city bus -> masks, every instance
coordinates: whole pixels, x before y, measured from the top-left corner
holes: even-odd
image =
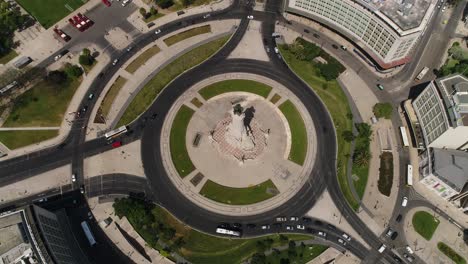
[[[224,228],[219,227],[216,229],[216,233],[225,235],[239,237],[241,236],[241,232],[239,231],[232,230]]]
[[[416,77],[415,79],[419,81],[420,80],[426,75],[429,70],[429,68],[428,67],[424,67],[419,73]]]
[[[85,221],[84,220],[81,224],[83,230],[87,238],[90,245],[91,246],[95,245],[96,243],[95,239],[87,222]]]
[[[407,147],[409,146],[409,143],[407,135],[406,128],[404,127],[400,127],[400,131],[403,143],[404,146]]]
[[[123,126],[113,130],[106,133],[105,134],[106,139],[108,140],[116,137],[127,132],[127,127],[125,126]]]
[[[412,186],[413,184],[413,169],[412,165],[407,165],[407,178],[406,185],[408,186]]]

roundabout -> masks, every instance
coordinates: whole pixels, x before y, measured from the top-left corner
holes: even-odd
[[[235,216],[243,216],[254,215],[272,210],[286,202],[296,194],[306,182],[318,180],[310,177],[314,164],[317,144],[313,121],[300,100],[283,85],[271,79],[255,74],[236,73],[215,75],[194,84],[178,98],[172,106],[163,124],[161,140],[161,150],[164,167],[171,181],[185,197],[198,206],[216,213]],[[297,148],[292,142],[300,142],[302,148]],[[289,109],[282,106],[293,107],[287,112],[283,112]],[[303,158],[297,160],[296,155]],[[271,100],[275,97],[281,100]]]

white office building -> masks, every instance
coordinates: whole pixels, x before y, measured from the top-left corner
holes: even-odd
[[[345,36],[356,44],[376,62],[380,68],[387,69],[401,65],[409,61],[411,57],[411,52],[423,32],[435,9],[436,0],[314,0],[286,0],[285,11],[306,17],[321,23]]]

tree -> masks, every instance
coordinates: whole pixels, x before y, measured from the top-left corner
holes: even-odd
[[[150,9],[150,13],[151,15],[155,15],[159,12],[158,11],[153,5]]]
[[[147,12],[145,8],[141,7],[139,10],[139,11],[143,18],[146,18],[147,16]]]
[[[280,260],[280,264],[290,264],[290,260],[286,258],[281,258]]]
[[[392,114],[392,105],[389,103],[378,103],[374,105],[373,110],[374,115],[378,118],[383,118],[390,119]]]
[[[282,234],[281,233],[279,237],[280,241],[285,242],[289,240],[288,237]]]
[[[81,68],[79,66],[70,64],[71,63],[67,63],[64,68],[65,73],[70,77],[73,78],[77,78],[81,76],[83,72]]]
[[[86,65],[88,66],[93,64],[94,60],[94,58],[89,54],[87,55],[83,54],[79,56],[79,63],[82,65]]]
[[[91,54],[90,50],[88,48],[84,48],[82,51],[82,55],[86,55],[90,56]]]
[[[174,242],[173,244],[174,248],[178,249],[182,248],[182,246],[186,244],[186,243],[183,238],[184,237],[178,237]]]
[[[169,8],[170,7],[174,4],[173,0],[156,0],[156,4],[162,8],[163,9]]]
[[[329,63],[326,64],[322,63],[318,63],[317,66],[319,70],[320,74],[325,80],[329,81],[334,80],[338,77],[340,73],[340,69],[335,64]]]
[[[250,261],[250,264],[265,264],[266,262],[266,257],[264,253],[257,253],[259,252],[255,253],[252,257]]]
[[[47,81],[53,84],[59,85],[65,83],[67,80],[67,75],[66,73],[62,71],[55,70],[50,72],[49,72],[46,78]]]
[[[182,0],[182,2],[184,6],[185,7],[186,7],[194,3],[194,0]]]
[[[346,130],[342,132],[342,136],[344,140],[348,142],[352,142],[355,138],[355,136],[352,131],[348,130]]]
[[[369,124],[365,123],[356,123],[355,126],[358,132],[358,136],[361,137],[365,137],[369,138],[372,134],[372,130]]]
[[[262,253],[263,252],[266,250],[266,247],[264,242],[262,241],[257,241],[256,245],[257,251],[258,252]]]

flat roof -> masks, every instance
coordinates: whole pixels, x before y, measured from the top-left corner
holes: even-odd
[[[448,113],[450,122],[452,126],[468,126],[468,78],[459,74],[454,74],[434,80],[443,100],[446,110]]]
[[[434,175],[443,180],[447,184],[456,190],[460,192],[468,181],[468,153],[463,151],[444,149],[433,148],[433,175]]]
[[[404,31],[419,27],[423,21],[423,17],[424,18],[430,6],[432,0],[356,0],[365,6],[378,11],[382,14],[388,18],[400,28]]]

